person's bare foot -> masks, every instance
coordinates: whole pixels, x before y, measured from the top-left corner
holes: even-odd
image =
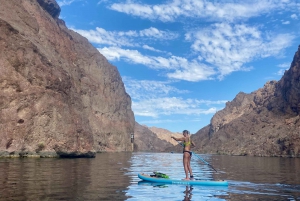
[[[183,178],[185,179],[181,179],[184,180],[191,180],[188,178]]]

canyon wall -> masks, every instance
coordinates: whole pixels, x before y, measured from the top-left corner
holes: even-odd
[[[130,134],[134,132],[134,117],[131,107],[131,99],[125,91],[124,85],[117,68],[109,63],[106,58],[102,55],[89,43],[87,39],[67,28],[63,20],[59,19],[60,9],[55,0],[0,0],[0,145],[0,156],[9,157],[30,156],[53,157],[59,156],[64,157],[94,157],[97,151],[131,151]]]

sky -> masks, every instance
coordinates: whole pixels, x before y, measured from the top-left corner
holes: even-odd
[[[63,0],[56,0],[61,8],[60,18],[64,20],[68,28],[73,30],[85,37],[110,63],[118,68],[126,89],[132,100],[132,109],[134,113],[136,122],[142,125],[167,129],[173,132],[181,132],[186,129],[194,133],[210,123],[211,119],[216,112],[223,109],[228,101],[232,101],[239,92],[250,93],[262,88],[266,82],[273,80],[278,81],[289,67],[300,44],[300,1],[296,0],[205,0]]]

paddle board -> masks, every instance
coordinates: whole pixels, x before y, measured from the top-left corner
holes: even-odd
[[[173,184],[193,185],[213,186],[228,186],[228,182],[223,180],[218,180],[220,181],[214,180],[179,180],[168,178],[170,179],[162,178],[152,177],[149,175],[143,173],[139,173],[138,176],[141,179],[145,181],[156,183]]]

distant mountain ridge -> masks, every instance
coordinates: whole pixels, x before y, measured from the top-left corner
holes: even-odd
[[[173,143],[172,145],[169,141],[167,141],[158,137],[156,133],[152,132],[147,126],[140,125],[140,124],[136,122],[135,124],[134,135],[134,151],[148,151],[161,152],[165,150],[165,149],[169,147],[173,147]]]
[[[170,131],[166,129],[154,127],[148,127],[148,129],[152,131],[152,132],[156,134],[159,139],[164,140],[174,145],[177,145],[178,144],[175,140],[171,138],[172,136],[177,137],[182,137],[183,135],[181,133],[177,132],[175,133]]]
[[[270,81],[265,84],[263,88],[248,94],[241,92],[231,101],[226,103],[226,107],[222,110],[218,111],[212,118],[210,124],[199,130],[196,134],[192,136],[197,145],[196,150],[202,153],[213,153],[237,155],[272,156],[300,157],[300,123],[299,119],[300,107],[300,46],[299,46],[289,69],[278,82],[274,81]]]

